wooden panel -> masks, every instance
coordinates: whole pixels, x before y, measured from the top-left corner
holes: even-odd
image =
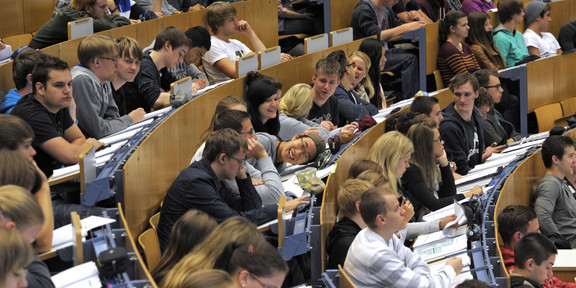
[[[137,37],[136,38],[142,47],[148,46],[156,37],[156,36],[161,29],[160,26],[161,23],[159,19],[154,19],[138,24],[137,23],[136,32]]]
[[[574,67],[574,63],[576,63],[576,58],[573,52],[569,54],[559,55],[553,57],[554,72],[553,83],[554,87],[553,102],[560,102],[574,96],[574,91],[569,88],[573,86],[574,72],[573,74]]]
[[[561,102],[563,116],[567,116],[574,115],[576,112],[576,97],[571,97]]]
[[[78,38],[71,40],[66,41],[56,45],[59,47],[59,56],[60,58],[68,63],[70,67],[74,66],[79,63],[77,53],[78,46],[83,38],[85,37],[80,37],[82,38]]]
[[[534,109],[552,102],[554,90],[553,88],[554,82],[553,62],[555,57],[544,59],[532,62],[526,64],[527,76],[527,87],[528,109],[529,113],[534,111]]]
[[[59,57],[60,57],[60,48],[58,44],[56,45],[49,46],[40,50],[47,54],[52,56]]]
[[[128,26],[123,26],[116,29],[107,30],[106,32],[109,32],[109,36],[114,39],[118,39],[124,36],[129,37],[136,39],[137,39],[138,33],[137,35],[138,25],[126,25]],[[143,48],[148,45],[142,45],[145,43],[139,43],[142,47]]]
[[[448,104],[449,104],[454,101],[454,95],[451,90],[447,89],[445,89],[434,95],[439,101],[439,105],[441,108],[442,109],[448,106]]]
[[[0,38],[26,33],[24,26],[24,14],[23,5],[21,0],[0,0],[0,4],[2,8],[2,17],[0,17]]]
[[[239,2],[245,6],[245,18],[256,33],[265,46],[266,47],[273,47],[278,45],[278,32],[277,9],[277,0],[263,0],[259,3],[254,1],[245,1]],[[273,17],[261,17],[266,15],[274,15],[274,20],[270,19]]]
[[[24,21],[24,32],[29,33],[37,30],[46,22],[51,19],[52,14],[54,9],[54,5],[52,0],[22,0],[23,5]],[[2,5],[3,9],[6,7]],[[8,17],[11,19],[13,17]]]
[[[330,0],[330,11],[331,21],[330,30],[332,31],[337,30],[351,26],[352,12],[358,1],[356,0]]]
[[[552,7],[551,11],[552,21],[549,27],[548,32],[552,33],[557,40],[561,26],[570,21],[570,2],[566,1],[557,1],[555,2],[551,2],[547,3]]]
[[[159,20],[161,29],[171,26],[177,27],[185,31],[189,28],[190,28],[190,24],[188,15],[184,14],[176,14],[169,17],[164,17],[160,19]]]
[[[0,99],[3,99],[10,89],[15,88],[15,85],[12,79],[12,65],[13,61],[0,65]]]
[[[426,37],[426,75],[432,74],[436,70],[438,70],[437,65],[437,58],[440,45],[439,40],[439,26],[438,22],[434,23],[425,25]]]
[[[32,34],[28,33],[25,34],[21,34],[4,38],[2,40],[4,43],[12,46],[12,51],[14,51],[18,49],[22,46],[27,46],[32,38]]]

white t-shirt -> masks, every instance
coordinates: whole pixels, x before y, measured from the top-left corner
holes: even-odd
[[[206,52],[203,58],[203,67],[209,79],[210,83],[216,84],[216,83],[232,79],[212,65],[218,61],[226,57],[235,64],[236,59],[246,56],[252,52],[246,45],[239,41],[234,39],[230,39],[230,42],[226,42],[214,36],[211,36],[211,46],[210,50]]]
[[[551,33],[546,32],[542,32],[542,38],[531,29],[526,29],[523,35],[525,41],[526,47],[534,47],[539,49],[540,54],[542,58],[557,55],[557,50],[561,48],[558,42]]]

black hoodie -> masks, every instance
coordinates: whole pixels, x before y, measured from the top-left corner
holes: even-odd
[[[349,248],[358,233],[362,230],[355,222],[345,216],[344,218],[335,224],[326,239],[326,252],[328,256],[328,269],[338,269],[338,264],[344,266],[344,264],[347,254]]]

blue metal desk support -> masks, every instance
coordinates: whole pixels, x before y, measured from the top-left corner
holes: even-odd
[[[519,99],[520,101],[520,132],[524,137],[528,137],[528,131],[527,116],[528,112],[527,103],[527,78],[526,64],[521,65],[505,69],[499,71],[501,77],[510,79],[515,81],[519,79],[520,91]]]

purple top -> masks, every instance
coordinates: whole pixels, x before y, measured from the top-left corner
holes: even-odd
[[[483,0],[463,0],[462,5],[462,11],[464,12],[468,15],[473,12],[476,11],[488,12],[490,9],[494,9],[495,7],[491,0],[489,3]]]

